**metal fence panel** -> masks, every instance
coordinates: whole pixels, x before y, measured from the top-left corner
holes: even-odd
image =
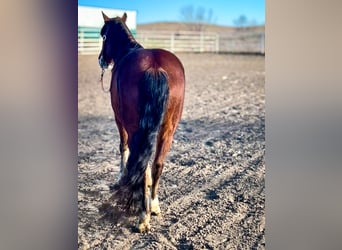
[[[175,52],[212,52],[216,53],[221,52],[246,53],[256,53],[265,54],[265,42],[264,33],[240,32],[226,34],[222,34],[211,32],[179,31],[180,32],[162,31],[140,31],[135,36],[136,40],[146,48],[163,48]],[[81,54],[97,54],[101,50],[102,42],[99,33],[99,29],[93,29],[79,28],[78,33],[78,52]]]

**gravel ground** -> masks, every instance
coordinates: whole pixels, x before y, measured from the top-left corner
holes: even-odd
[[[116,180],[119,168],[119,138],[110,104],[109,94],[102,91],[99,81],[100,73],[96,55],[79,55],[78,84],[78,150],[79,154],[78,167],[78,243],[79,249],[265,249],[265,88],[264,56],[208,54],[177,54],[183,63],[186,73],[186,97],[182,119],[178,127],[171,150],[167,158],[160,183],[159,196],[162,218],[153,217],[151,221],[152,232],[144,234],[135,233],[136,217],[126,217],[104,214],[99,211],[111,195],[107,186]],[[103,86],[107,89],[109,85],[110,73],[106,71]]]

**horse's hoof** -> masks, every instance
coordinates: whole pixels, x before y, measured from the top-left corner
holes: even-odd
[[[156,216],[159,218],[161,217],[161,211],[159,205],[157,206],[153,206],[155,207],[151,206],[151,215]]]
[[[153,216],[157,216],[160,217],[161,215],[161,211],[159,206],[155,206],[157,207],[151,207],[151,213]]]
[[[157,213],[158,212],[151,212],[151,215],[156,216],[158,219],[162,217],[162,216],[161,212]]]
[[[159,206],[158,198],[154,199],[153,199],[151,203],[151,214],[159,217],[161,216],[161,210]]]
[[[146,233],[150,231],[151,229],[151,227],[149,223],[141,223],[138,225],[138,229],[139,233]]]

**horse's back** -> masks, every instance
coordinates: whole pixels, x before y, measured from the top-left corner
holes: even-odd
[[[168,51],[161,49],[139,49],[132,52],[126,56],[123,61],[123,68],[127,69],[133,73],[137,73],[146,71],[148,69],[153,68],[158,69],[162,69],[172,76],[172,73],[177,73],[180,78],[184,79],[184,69],[182,64],[178,58],[172,53]]]

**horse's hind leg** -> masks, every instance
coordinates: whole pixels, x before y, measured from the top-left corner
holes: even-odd
[[[144,198],[142,206],[142,210],[139,217],[139,221],[138,228],[139,232],[146,232],[150,230],[150,220],[151,214],[160,216],[161,212],[159,205],[157,193],[158,189],[160,176],[162,172],[163,166],[163,162],[169,150],[172,143],[173,136],[176,126],[172,126],[172,124],[165,122],[161,127],[157,140],[157,145],[155,157],[154,162],[152,166],[152,171],[150,166],[148,166],[145,173],[144,186]]]
[[[152,184],[151,169],[149,165],[146,169],[144,179],[144,197],[142,206],[142,210],[139,217],[138,228],[139,232],[145,232],[149,231],[151,227],[149,221],[150,223],[151,211],[151,194]]]
[[[120,167],[120,171],[118,179],[118,183],[120,181],[121,177],[125,175],[126,173],[126,166],[130,151],[129,152],[128,143],[128,136],[127,132],[117,118],[116,121],[118,129],[120,136],[120,152],[121,158]]]
[[[164,163],[165,158],[171,146],[174,132],[175,132],[176,126],[171,123],[166,121],[163,124],[160,130],[157,140],[157,144],[155,157],[152,168],[152,175],[153,183],[152,181],[151,210],[152,214],[159,216],[162,213],[159,206],[158,195],[159,180],[163,169]]]

